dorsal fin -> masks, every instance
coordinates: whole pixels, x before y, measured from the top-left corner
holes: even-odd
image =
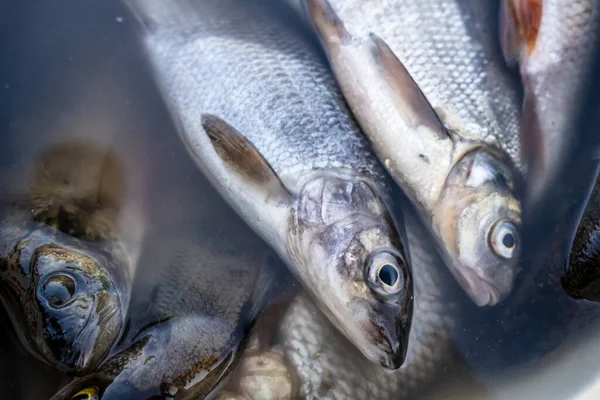
[[[309,17],[319,36],[327,48],[333,43],[340,44],[351,42],[352,38],[346,29],[342,21],[340,20],[330,4],[328,0],[306,0],[305,4],[307,6]]]
[[[290,194],[279,177],[268,162],[250,141],[237,130],[222,119],[217,116],[209,114],[203,114],[201,122],[217,154],[230,171],[235,173],[249,182],[259,187],[278,199],[290,199]]]
[[[407,111],[405,115],[413,117],[413,122],[415,126],[426,126],[433,132],[437,133],[438,137],[445,139],[449,137],[447,131],[439,117],[417,84],[402,63],[389,47],[386,42],[374,33],[370,33],[369,37],[373,45],[373,55],[378,62],[388,82],[399,101]]]

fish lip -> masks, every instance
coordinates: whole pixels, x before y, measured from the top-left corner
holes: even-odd
[[[406,359],[412,322],[412,301],[406,306],[409,310],[397,318],[392,320],[392,323],[378,323],[378,332],[381,339],[379,349],[384,352],[379,361],[380,365],[387,370],[396,370],[402,366]]]
[[[464,289],[474,302],[480,307],[487,306],[494,306],[506,298],[510,292],[511,285],[503,290],[494,282],[471,268],[458,268],[454,267],[452,270]]]

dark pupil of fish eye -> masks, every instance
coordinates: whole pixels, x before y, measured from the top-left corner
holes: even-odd
[[[397,269],[393,266],[389,264],[385,264],[385,265],[381,267],[378,273],[379,279],[385,284],[389,286],[393,286],[397,282],[398,278],[398,273]]]
[[[510,248],[512,248],[515,244],[515,240],[514,235],[510,233],[506,233],[503,237],[502,239],[502,243],[505,247]]]
[[[75,292],[75,284],[72,279],[66,276],[60,276],[50,277],[43,287],[43,292],[44,296],[52,306],[60,307],[67,303],[73,296]]]

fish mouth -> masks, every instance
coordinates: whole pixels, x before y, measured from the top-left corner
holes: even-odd
[[[509,285],[503,289],[496,283],[490,279],[477,273],[475,270],[469,268],[459,269],[456,267],[452,269],[456,278],[467,293],[478,307],[489,306],[494,306],[506,298],[510,292],[511,285]]]
[[[369,354],[363,351],[363,354],[373,362],[378,363],[386,370],[396,370],[404,364],[407,354],[412,318],[412,311],[396,318],[383,318],[379,319],[373,324],[371,324],[372,333],[369,338],[371,343],[376,343],[376,349],[374,354]],[[412,303],[408,308],[412,309]],[[390,312],[392,308],[386,311]]]

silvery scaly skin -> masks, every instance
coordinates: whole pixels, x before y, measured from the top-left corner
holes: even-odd
[[[533,206],[541,200],[545,191],[555,189],[553,184],[558,172],[570,163],[565,157],[571,143],[577,139],[577,132],[573,132],[574,118],[577,113],[578,97],[586,81],[589,64],[594,55],[594,47],[600,26],[600,4],[594,0],[503,0],[500,17],[500,38],[505,58],[510,65],[518,64],[525,90],[523,106],[522,147],[528,163],[528,195]]]
[[[458,309],[453,296],[454,284],[448,284],[448,273],[428,241],[428,236],[415,218],[407,215],[407,227],[411,257],[413,261],[415,293],[415,311],[406,361],[400,369],[389,373],[382,368],[366,364],[362,356],[337,334],[307,296],[301,294],[295,298],[283,317],[279,326],[277,344],[274,348],[263,353],[263,363],[254,360],[258,357],[249,351],[241,358],[242,373],[237,382],[233,381],[216,400],[273,400],[296,399],[359,400],[414,399],[439,381],[441,375],[460,362],[452,343],[451,335],[456,322]],[[283,361],[276,356],[282,349],[284,357]]]
[[[421,212],[424,221],[432,229],[448,267],[463,288],[478,306],[497,304],[511,292],[518,269],[521,218],[518,131],[519,101],[514,83],[507,74],[497,42],[497,33],[491,26],[495,2],[475,0],[382,1],[378,0],[305,0],[301,8],[295,0],[291,0],[296,10],[303,9],[320,39],[344,94],[358,121],[390,173]]]
[[[280,2],[219,0],[131,1],[126,2],[144,26],[143,39],[159,86],[183,139],[198,165],[224,197],[261,237],[274,248],[336,326],[371,360],[391,369],[397,369],[404,361],[412,314],[412,278],[402,239],[384,201],[388,187],[383,170],[351,116],[326,64],[308,40],[290,26],[296,23],[293,13],[286,13]]]

